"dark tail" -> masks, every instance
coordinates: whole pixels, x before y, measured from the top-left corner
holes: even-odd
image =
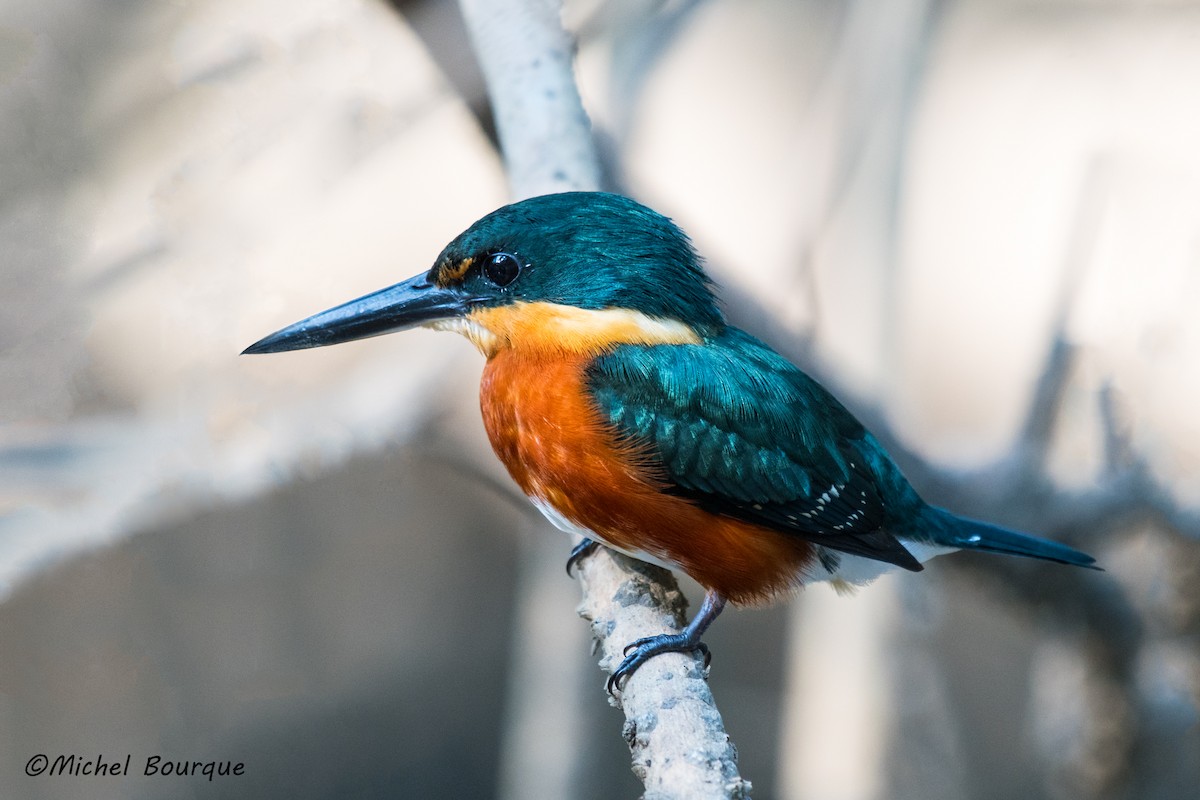
[[[1013,531],[991,524],[962,517],[929,505],[927,519],[930,528],[927,532],[937,543],[969,550],[976,550],[1036,558],[1071,565],[1100,570],[1093,557],[1065,545]]]

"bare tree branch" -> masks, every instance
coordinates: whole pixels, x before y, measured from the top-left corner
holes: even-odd
[[[723,723],[706,680],[706,671],[700,654],[669,653],[651,659],[628,678],[615,702],[627,715],[623,733],[633,755],[633,771],[646,786],[646,798],[748,798],[751,786],[738,775],[735,749],[724,730]],[[601,665],[611,673],[621,662],[625,645],[651,631],[679,631],[685,623],[687,603],[671,572],[602,549],[579,565],[584,594],[579,613],[589,620],[601,654]]]
[[[485,75],[513,194],[517,198],[573,189],[594,190],[600,187],[599,158],[574,80],[572,38],[562,27],[559,3],[549,0],[459,0],[472,41]],[[616,704],[626,712],[624,735],[633,755],[633,770],[646,786],[646,798],[739,798],[747,796],[751,785],[737,774],[736,755],[709,690],[701,657],[694,654],[667,654],[652,659],[628,679]],[[682,630],[686,601],[669,573],[602,550],[585,559],[578,568],[584,597],[579,612],[589,620],[601,654],[601,665],[611,673],[621,661],[624,647],[638,638]]]
[[[555,0],[459,0],[474,50],[485,76],[510,185],[514,199],[570,190],[594,190],[600,188],[600,166],[588,119],[575,84],[573,68],[574,41],[561,24],[561,4]]]

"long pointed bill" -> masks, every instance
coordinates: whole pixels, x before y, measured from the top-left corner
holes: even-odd
[[[331,345],[403,330],[436,320],[456,317],[465,314],[476,300],[458,287],[444,288],[429,281],[427,274],[422,273],[406,281],[359,298],[312,316],[265,337],[244,350],[242,354],[257,354],[272,353]]]

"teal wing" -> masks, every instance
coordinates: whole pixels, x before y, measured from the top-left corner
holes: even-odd
[[[761,342],[735,328],[729,328],[702,345],[625,345],[595,360],[589,370],[589,389],[603,417],[625,438],[644,446],[659,462],[669,489],[710,511],[803,537],[827,548],[896,564],[911,570],[922,569],[918,561],[886,529],[891,505],[922,503],[879,444],[850,413],[820,385]]]

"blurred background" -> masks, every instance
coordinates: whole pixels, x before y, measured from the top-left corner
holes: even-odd
[[[486,99],[456,4],[431,0],[5,0],[0,19],[0,797],[18,798],[333,797],[619,798],[640,794],[576,608],[579,587],[561,573],[569,544],[518,497],[485,442],[476,402],[481,359],[464,339],[421,331],[322,350],[239,359],[246,344],[301,317],[427,269],[446,240],[507,198]],[[956,555],[841,598],[820,586],[773,610],[728,613],[710,634],[713,690],[758,799],[1195,798],[1200,781],[1200,481],[1200,3],[965,0],[570,0],[565,21],[580,36],[578,74],[613,186],[674,217],[693,237],[723,289],[729,316],[805,365],[876,429],[929,500],[1070,543],[1099,557],[1105,574],[977,555]],[[23,765],[36,754],[120,757],[245,762],[239,778],[26,777]]]

